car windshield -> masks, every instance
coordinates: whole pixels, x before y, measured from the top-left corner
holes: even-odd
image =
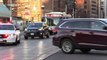
[[[31,24],[27,27],[30,28],[39,28],[43,26],[43,23],[34,23],[32,24]]]
[[[0,25],[0,30],[14,30],[14,26],[12,25]]]

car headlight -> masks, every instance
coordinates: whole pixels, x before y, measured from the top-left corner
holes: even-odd
[[[43,29],[38,29],[41,30]]]
[[[41,30],[43,30],[43,28],[38,29]]]
[[[24,30],[27,31],[27,29]]]
[[[16,34],[11,34],[11,36],[16,36]]]

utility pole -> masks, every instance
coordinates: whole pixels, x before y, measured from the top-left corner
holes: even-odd
[[[10,20],[12,20],[12,0],[10,0]]]
[[[73,10],[74,18],[76,18],[76,4],[75,0],[74,0],[73,4],[74,6]]]
[[[101,0],[98,0],[98,16],[100,19],[101,15]]]
[[[54,11],[54,0],[52,0],[52,11]]]
[[[62,1],[58,0],[58,9],[59,7],[58,11],[60,11],[60,2]]]
[[[106,12],[107,8],[107,1],[105,0],[104,1],[104,11],[105,15],[104,13],[104,18],[107,18],[107,10]]]

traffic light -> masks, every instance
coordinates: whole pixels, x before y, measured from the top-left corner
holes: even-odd
[[[84,0],[75,0],[75,4],[77,8],[81,8],[84,4]]]

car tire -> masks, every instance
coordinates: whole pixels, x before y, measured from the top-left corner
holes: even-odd
[[[17,37],[16,40],[13,44],[13,45],[17,45],[18,44]]]
[[[45,36],[43,32],[41,36],[39,37],[43,39],[46,37],[43,36]]]
[[[20,40],[18,40],[17,43],[20,44]]]
[[[17,41],[18,44],[20,44],[20,35],[19,38]]]
[[[49,35],[46,35],[47,38],[49,38]]]
[[[49,38],[49,34],[50,36],[49,31],[46,36],[46,38]]]
[[[23,37],[26,39],[28,39],[28,37],[26,36]]]
[[[88,53],[92,50],[87,48],[83,48],[81,49],[80,49],[82,53]]]
[[[74,53],[75,49],[74,47],[74,43],[69,39],[64,39],[61,43],[61,49],[63,53],[70,54]]]

